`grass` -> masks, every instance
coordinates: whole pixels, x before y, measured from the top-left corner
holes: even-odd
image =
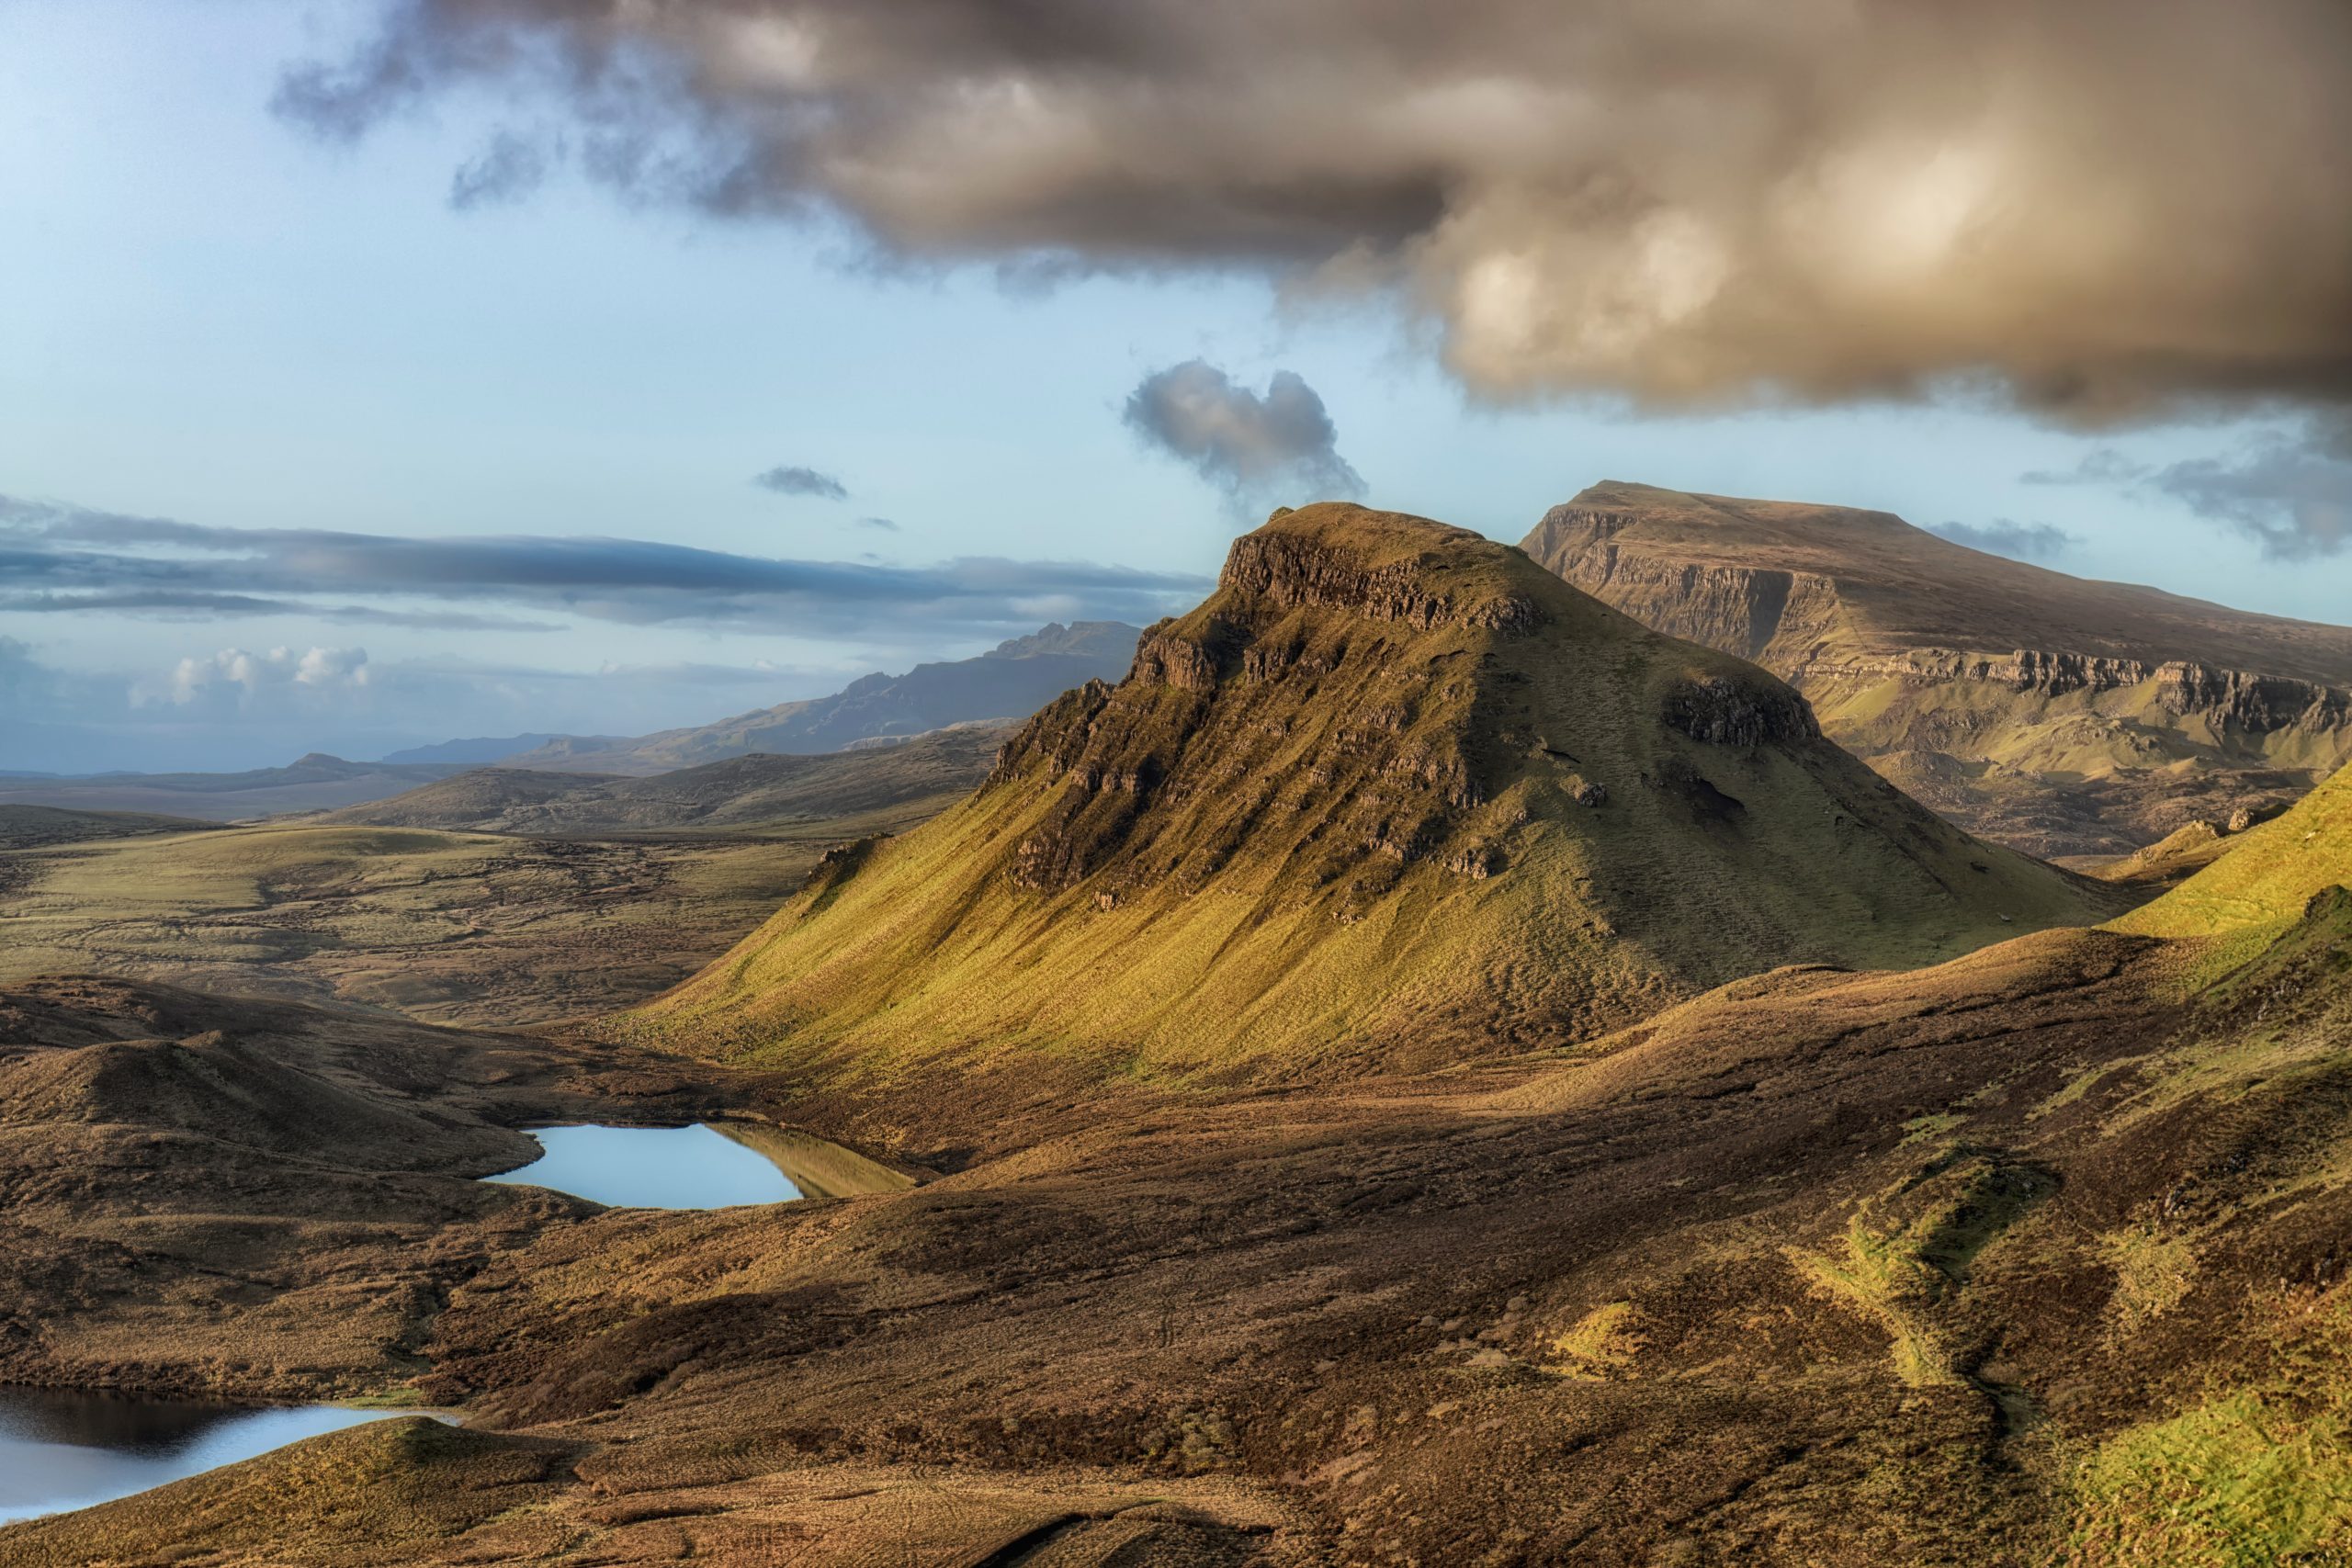
[[[2119,1333],[2127,1337],[2138,1334],[2153,1321],[2177,1306],[2195,1284],[2199,1268],[2194,1246],[2188,1238],[2152,1222],[2106,1234],[2098,1238],[2097,1254],[2115,1270],[2117,1283],[2109,1305]]]
[[[1816,1290],[1876,1321],[1888,1332],[1894,1371],[1905,1387],[1926,1387],[1959,1382],[1951,1354],[1925,1310],[1941,1293],[1946,1280],[1920,1255],[1917,1237],[1907,1232],[1883,1235],[1872,1231],[1859,1213],[1849,1224],[1839,1253],[1820,1253],[1791,1248],[1789,1259]]]
[[[2303,1291],[2278,1301],[2254,1332],[2285,1342],[2276,1372],[2244,1386],[2220,1391],[2171,1417],[2132,1426],[2096,1445],[2075,1463],[2069,1485],[2075,1506],[2066,1562],[2071,1568],[2266,1568],[2352,1562],[2352,1313],[2340,1288],[2324,1298]]]
[[[1226,589],[1148,644],[1138,674],[1102,701],[1071,694],[1034,722],[1010,778],[873,854],[829,888],[786,906],[752,942],[629,1026],[655,1041],[766,1063],[849,1056],[877,1076],[921,1058],[1023,1051],[1182,1077],[1345,1062],[1392,1041],[1429,1064],[1467,1052],[1559,1044],[1739,976],[1792,961],[1905,967],[2041,927],[2096,918],[2081,889],[2043,866],[1966,839],[1824,742],[1792,734],[1764,744],[1702,744],[1668,721],[1670,706],[1710,681],[1755,712],[1789,699],[1745,665],[1651,634],[1509,551],[1434,525],[1348,508],[1310,508],[1269,525],[1266,535],[1386,588],[1443,607],[1385,619],[1353,604],[1298,603],[1326,588]],[[1606,805],[1577,805],[1566,791],[1570,773],[1607,786]],[[1523,635],[1492,628],[1528,605],[1545,624]]]
[[[516,1024],[631,1004],[684,977],[752,927],[791,892],[831,838],[814,830],[798,844],[567,844],[414,829],[300,825],[236,829],[0,852],[0,981],[61,972],[107,973],[395,1008],[435,1021]]]
[[[2229,852],[2167,894],[2110,923],[2114,929],[2137,934],[2170,937],[2239,937],[2241,946],[2256,949],[2301,918],[2314,896],[2352,881],[2352,767],[2327,780],[2284,815],[2248,830]]]
[[[1578,1381],[1606,1381],[1628,1374],[1646,1338],[1633,1327],[1636,1311],[1629,1301],[1614,1301],[1596,1307],[1573,1326],[1555,1337],[1548,1346],[1551,1371]]]

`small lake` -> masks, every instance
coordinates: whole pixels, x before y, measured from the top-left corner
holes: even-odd
[[[485,1179],[493,1182],[541,1186],[615,1207],[708,1209],[899,1190],[912,1185],[910,1178],[851,1151],[790,1130],[749,1122],[663,1128],[573,1124],[531,1130],[546,1152],[541,1158],[517,1168]]]
[[[418,1412],[321,1406],[268,1408],[130,1398],[71,1392],[0,1386],[0,1524],[107,1502],[253,1457],[298,1440],[366,1422]]]

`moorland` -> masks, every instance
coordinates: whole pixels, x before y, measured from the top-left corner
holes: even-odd
[[[618,780],[450,779],[352,820],[29,845],[33,886],[69,909],[73,876],[123,897],[187,865],[134,924],[241,875],[338,939],[344,957],[264,964],[17,977],[0,988],[0,1379],[237,1398],[361,1398],[456,1412],[360,1427],[113,1504],[0,1530],[0,1562],[1464,1563],[2324,1563],[2352,1552],[2352,772],[2104,880],[2058,868],[1927,808],[1837,746],[1836,707],[1731,651],[1607,605],[1525,554],[1428,521],[1335,504],[1281,513],[1237,543],[1213,595],[1145,634],[1128,673],[1057,697],[958,784],[720,843],[668,827],[642,841],[675,856],[742,852],[788,884],[689,980],[518,1032],[515,1018],[343,987],[368,919],[481,918],[485,856],[621,845],[665,809]],[[479,1178],[526,1158],[531,1124],[703,1121],[820,1134],[907,1178],[893,1190],[703,1213],[614,1208]],[[327,895],[248,866],[303,835],[387,835]],[[655,921],[704,900],[683,874],[633,907]]]

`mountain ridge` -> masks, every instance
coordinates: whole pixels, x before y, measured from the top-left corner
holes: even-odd
[[[1808,694],[1831,737],[1970,829],[2043,855],[2121,854],[2153,842],[2198,817],[2279,808],[2352,756],[2352,628],[2242,612],[2154,589],[2081,579],[1973,550],[1879,512],[1678,492],[1610,480],[1552,510],[1522,543],[1531,557],[1656,628],[1756,660]]]
[[[2018,931],[2090,918],[2113,893],[1965,837],[1823,740],[1804,700],[1761,670],[1650,631],[1539,569],[1517,550],[1429,520],[1329,503],[1282,513],[1235,544],[1216,593],[1193,612],[1147,630],[1126,679],[1066,693],[1010,740],[983,789],[916,832],[829,857],[804,892],[727,959],[616,1028],[664,1043],[756,1057],[876,1059],[1028,1043],[1123,1057],[1140,1070],[1250,1074],[1394,1057],[1429,1066],[1498,1036],[1511,1049],[1562,1042],[1735,975],[1795,961],[1906,962],[1952,953]]]
[[[1131,660],[1139,628],[1107,621],[1050,624],[969,660],[922,663],[899,676],[878,671],[860,678],[829,696],[781,704],[703,725],[669,729],[638,737],[560,738],[547,745],[501,759],[501,764],[511,768],[643,774],[668,772],[749,753],[821,754],[857,745],[901,740],[965,724],[1019,721],[1060,693],[1087,680],[1121,674]]]

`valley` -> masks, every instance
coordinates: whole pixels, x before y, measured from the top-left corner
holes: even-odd
[[[2352,6],[2342,0],[1805,5],[918,0],[0,0],[0,1556],[9,1568],[2352,1568]]]
[[[2340,1238],[2352,1220],[2352,770],[2236,831],[2187,832],[2112,880],[2080,877],[1964,833],[1834,747],[1800,695],[1759,668],[1647,629],[1501,547],[1424,520],[1338,505],[1286,511],[1237,544],[1209,600],[1148,632],[1125,678],[1070,691],[1007,738],[949,733],[877,751],[740,759],[650,779],[491,766],[321,818],[189,833],[178,823],[16,849],[0,1005],[0,1380],[185,1398],[352,1402],[458,1414],[379,1419],[100,1506],[0,1529],[0,1563],[507,1562],[1216,1564],[1661,1562],[2191,1564],[2316,1562],[2352,1543],[2352,1302]],[[713,1128],[800,1176],[793,1202],[611,1208],[528,1181],[532,1127]]]
[[[686,773],[619,782],[495,768],[460,773],[366,807],[232,828],[86,812],[64,821],[22,807],[17,844],[0,846],[0,981],[62,972],[151,977],[223,990],[384,1009],[435,1022],[524,1025],[609,1011],[647,999],[690,976],[763,919],[840,843],[914,826],[955,799],[987,770],[1000,735],[978,729],[896,748],[814,758],[748,757]]]

